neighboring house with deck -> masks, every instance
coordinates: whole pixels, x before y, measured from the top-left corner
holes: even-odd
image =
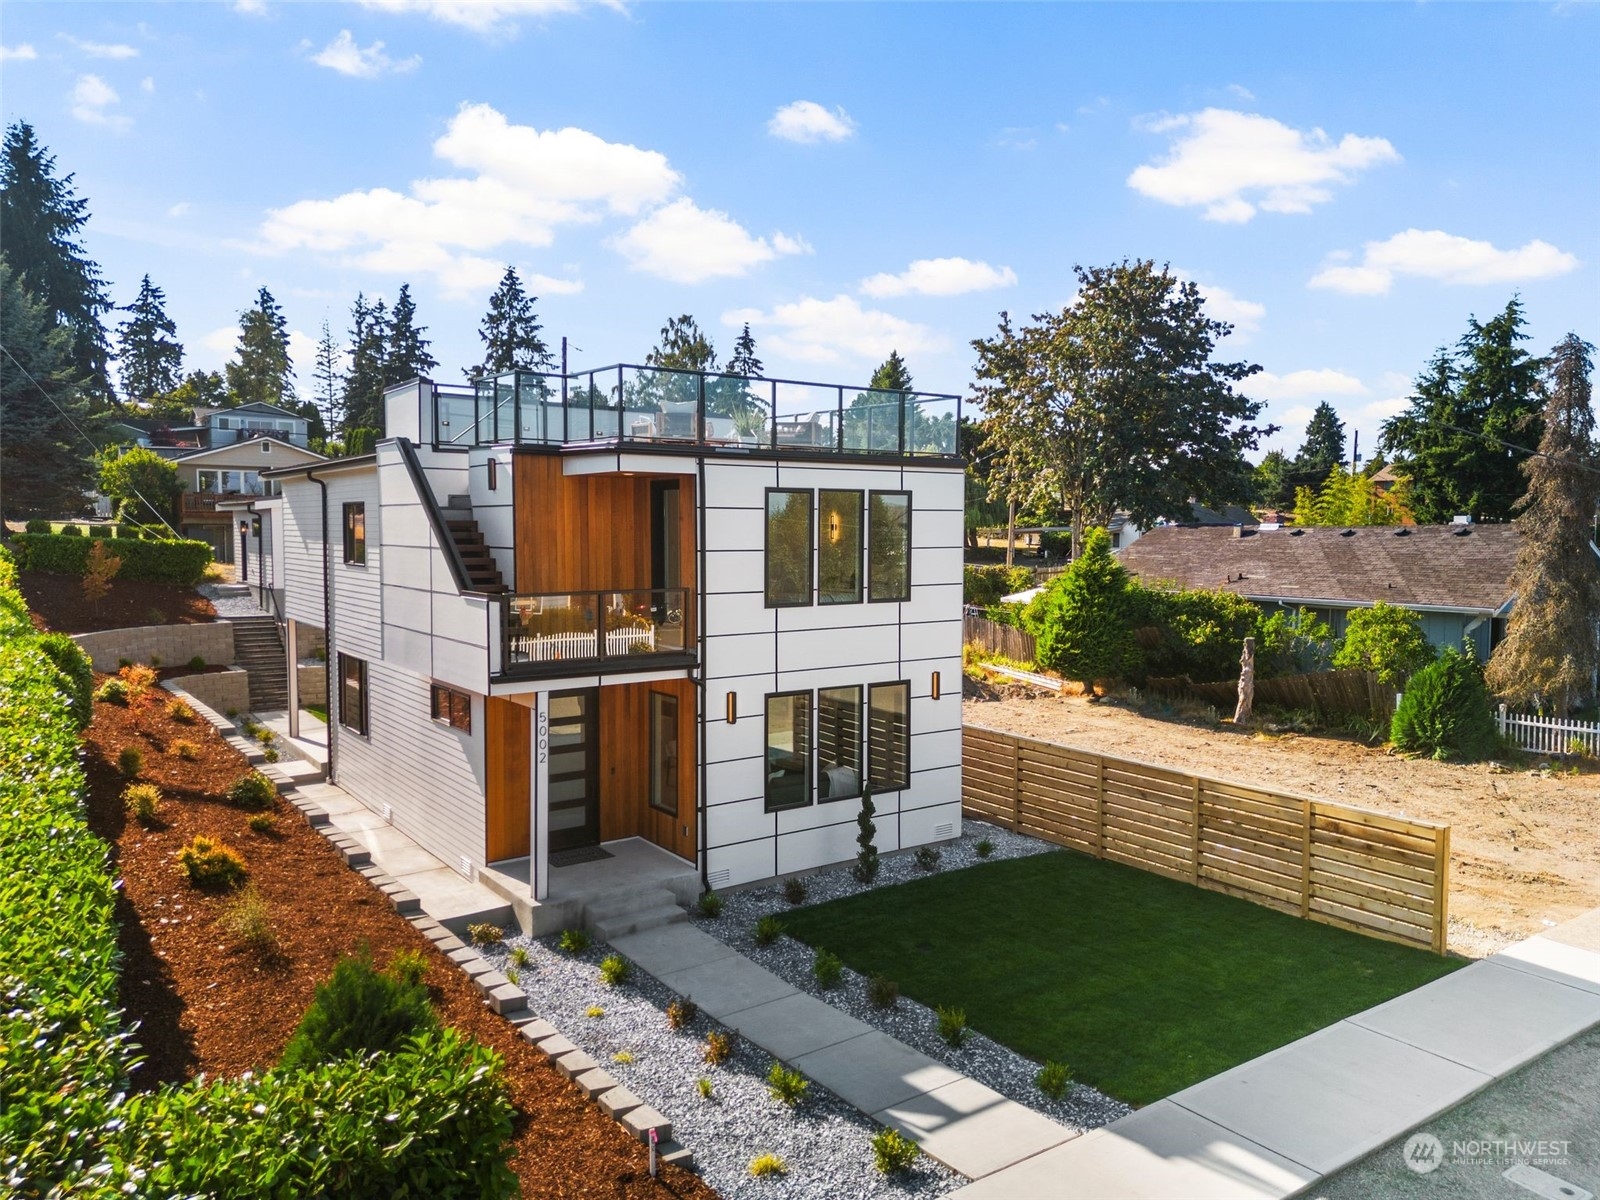
[[[517,372],[464,388],[418,380],[386,394],[386,435],[372,454],[267,472],[281,495],[253,502],[273,563],[292,658],[309,625],[327,635],[332,779],[447,865],[506,894],[524,926],[542,932],[598,918],[594,890],[646,906],[668,892],[681,904],[698,894],[853,859],[863,787],[871,785],[881,852],[953,839],[960,831],[963,472],[956,451],[957,398],[622,366],[565,376]]]
[[[269,434],[254,434],[249,437],[182,454],[173,459],[183,490],[178,503],[180,535],[209,542],[217,561],[237,565],[240,536],[236,522],[237,514],[218,507],[220,502],[269,496],[277,488],[265,475],[271,470],[329,461],[322,455]]]
[[[1126,568],[1147,583],[1168,582],[1181,587],[1228,590],[1271,608],[1308,608],[1329,623],[1335,636],[1343,636],[1349,611],[1383,601],[1419,612],[1425,633],[1435,646],[1459,645],[1470,637],[1484,661],[1503,635],[1513,598],[1510,582],[1521,536],[1514,525],[1481,525],[1465,522],[1439,526],[1287,527],[1157,527],[1117,555]]]

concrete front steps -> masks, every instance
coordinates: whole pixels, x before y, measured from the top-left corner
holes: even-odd
[[[288,696],[286,655],[277,622],[269,616],[229,618],[233,629],[235,649],[234,662],[248,672],[250,706],[253,711],[286,710]]]
[[[586,927],[599,939],[605,941],[687,920],[687,913],[678,903],[673,893],[665,888],[655,888],[591,902],[585,905],[584,920]]]

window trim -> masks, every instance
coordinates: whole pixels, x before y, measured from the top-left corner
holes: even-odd
[[[818,804],[832,803],[845,800],[860,799],[864,792],[867,771],[866,756],[867,750],[865,735],[866,723],[867,685],[857,683],[817,688],[813,708],[813,740],[816,744],[817,766],[814,773]],[[822,692],[836,692],[852,690],[856,693],[857,728],[856,732],[857,770],[857,788],[851,793],[822,797],[820,793],[821,779],[820,754],[820,715],[823,709]]]
[[[910,491],[903,489],[874,489],[869,492],[864,518],[867,552],[867,566],[870,571],[872,535],[871,508],[873,498],[881,496],[905,496],[905,534],[906,554],[904,594],[880,597],[874,594],[875,579],[869,577],[866,582],[867,603],[903,603],[911,601],[912,577],[913,515],[913,497]]]
[[[432,722],[471,735],[472,731],[472,701],[471,694],[460,689],[434,681],[430,686],[430,713]],[[457,722],[456,701],[462,701],[465,706],[464,724]],[[440,716],[440,703],[441,695],[445,700],[444,709],[446,715]]]
[[[817,540],[817,556],[815,586],[816,601],[819,606],[831,606],[862,603],[867,588],[866,573],[866,527],[868,520],[868,501],[866,492],[862,489],[836,488],[818,488],[816,498],[817,518],[814,523]],[[822,584],[822,551],[824,495],[853,495],[857,501],[856,590],[854,597],[847,599],[825,599]]]
[[[370,736],[370,714],[369,677],[367,660],[340,652],[338,656],[339,680],[339,709],[338,718],[340,726],[363,737]],[[355,664],[358,676],[359,710],[356,714],[359,724],[353,724],[349,721],[346,700],[346,664]]]
[[[366,543],[365,501],[346,501],[342,505],[343,528],[343,562],[347,565],[367,566]],[[351,521],[352,515],[357,513],[360,515],[361,531],[358,547]],[[355,556],[359,548],[359,557]]]
[[[814,694],[812,689],[800,689],[765,694],[763,705],[763,725],[762,758],[764,812],[768,814],[810,807],[814,804],[815,776]],[[805,755],[805,783],[802,789],[803,800],[795,803],[774,804],[771,797],[771,782],[768,758],[771,748],[771,701],[797,697],[806,701],[808,744]]]
[[[896,680],[867,685],[864,732],[866,743],[866,777],[875,795],[908,790],[911,784],[911,715],[912,701],[910,680]],[[904,771],[903,779],[883,781],[873,777],[874,766],[872,748],[872,698],[875,691],[891,688],[901,689],[905,699],[904,714],[905,726]]]
[[[815,488],[769,487],[764,490],[763,521],[763,593],[764,607],[771,609],[811,607],[815,604],[816,576],[815,541],[816,537]],[[807,496],[807,535],[804,541],[807,551],[807,580],[804,600],[774,602],[771,591],[771,497],[775,493]]]
[[[676,778],[671,781],[675,804],[670,809],[657,801],[658,792],[664,792],[666,779],[658,777],[659,760],[656,751],[656,725],[659,713],[665,713],[670,705],[670,718],[677,747],[670,772],[675,775],[680,771],[682,734],[682,724],[679,698],[675,693],[650,690],[649,695],[649,707],[647,736],[649,740],[649,761],[647,787],[647,804],[651,810],[672,816],[675,820],[681,815],[682,805],[681,789]]]

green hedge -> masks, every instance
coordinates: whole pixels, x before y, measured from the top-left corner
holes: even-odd
[[[187,540],[144,541],[118,538],[111,551],[123,561],[116,578],[192,586],[199,583],[212,559],[211,546],[203,541]],[[20,534],[13,537],[18,563],[22,568],[62,574],[83,575],[91,544],[90,540],[59,535]]]
[[[985,607],[999,603],[1004,596],[1034,587],[1034,574],[1026,567],[982,566],[965,565],[963,573],[964,599],[966,603]]]

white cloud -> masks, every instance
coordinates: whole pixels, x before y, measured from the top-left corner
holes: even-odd
[[[1335,143],[1320,129],[1300,131],[1268,117],[1211,107],[1200,112],[1158,119],[1145,127],[1153,131],[1175,133],[1164,161],[1137,167],[1126,180],[1137,192],[1170,205],[1203,207],[1205,219],[1222,222],[1250,221],[1258,209],[1281,213],[1305,213],[1332,198],[1331,185],[1350,183],[1358,172],[1382,163],[1399,161],[1400,155],[1386,139],[1348,134]]]
[[[934,296],[951,296],[971,292],[1012,286],[1017,283],[1017,276],[1010,267],[995,267],[985,262],[956,257],[915,260],[899,275],[883,273],[874,275],[862,281],[859,288],[863,294],[877,298],[883,298],[914,294]]]
[[[1267,371],[1260,372],[1242,383],[1241,389],[1262,399],[1278,401],[1316,397],[1365,395],[1369,390],[1357,377],[1332,369],[1300,369],[1281,376]]]
[[[124,60],[138,57],[140,52],[137,48],[124,44],[113,44],[84,41],[70,35],[62,34],[62,38],[82,53],[90,57],[114,60]]]
[[[70,95],[70,110],[73,116],[84,122],[114,129],[123,129],[131,124],[130,118],[110,110],[121,101],[118,95],[100,76],[90,74],[79,76]]]
[[[865,309],[851,296],[841,294],[828,301],[804,296],[796,302],[776,305],[770,313],[754,309],[737,309],[722,314],[723,324],[736,329],[747,322],[759,328],[763,350],[809,362],[834,363],[843,361],[880,362],[893,350],[909,353],[938,350],[942,344],[930,329],[879,310]]]
[[[350,30],[341,30],[335,39],[311,58],[312,62],[350,77],[367,79],[376,78],[386,73],[402,73],[415,69],[423,60],[415,55],[403,60],[395,60],[385,53],[385,43],[379,40],[364,48],[357,44]]]
[[[772,136],[798,143],[836,142],[852,137],[856,125],[841,106],[830,110],[811,100],[798,100],[779,108],[768,122],[767,130]]]
[[[263,16],[267,14],[267,5],[264,0],[235,0],[233,7],[235,11],[243,15],[256,16]]]
[[[9,46],[0,45],[0,61],[27,61],[37,59],[38,55],[34,46],[28,43],[23,43],[15,46]]]
[[[153,77],[147,76],[141,80],[140,87],[142,91],[148,94],[153,94],[157,88]]]
[[[180,218],[189,214],[192,209],[192,205],[187,201],[175,203],[167,209],[167,216],[170,218]]]
[[[1207,314],[1214,319],[1230,322],[1235,328],[1235,334],[1242,338],[1259,331],[1267,310],[1263,304],[1239,297],[1226,288],[1216,285],[1196,282],[1204,300]]]
[[[231,357],[237,345],[239,334],[239,327],[235,324],[216,329],[202,336],[197,343],[205,353],[205,360],[215,364],[212,369],[217,369]]]
[[[764,238],[752,236],[725,212],[699,208],[690,198],[684,197],[659,208],[607,244],[638,269],[676,283],[693,284],[715,277],[738,276],[782,253],[799,253],[804,242],[779,234],[771,244]]]
[[[525,289],[534,295],[568,295],[581,293],[584,289],[584,283],[580,280],[568,280],[553,277],[539,273],[530,273],[522,277]]]
[[[598,221],[605,213],[628,216],[672,198],[682,180],[663,154],[603,139],[581,129],[542,130],[512,123],[492,107],[463,105],[433,148],[436,158],[472,174],[415,180],[406,194],[384,187],[348,192],[330,199],[308,199],[269,212],[260,231],[261,248],[271,253],[303,249],[334,255],[346,265],[378,271],[434,274],[452,295],[490,288],[504,271],[503,246],[542,247],[552,244],[558,226]]]
[[[592,6],[577,0],[359,0],[364,8],[391,13],[414,13],[485,36],[512,35],[517,32],[517,18],[551,16],[575,13]],[[619,0],[599,0],[599,6],[625,11],[625,5]]]
[[[1408,229],[1383,241],[1367,242],[1359,265],[1336,265],[1349,255],[1336,255],[1310,282],[1309,286],[1360,295],[1387,294],[1396,275],[1416,276],[1454,285],[1515,283],[1564,274],[1578,267],[1578,258],[1541,240],[1533,240],[1518,248],[1501,250],[1488,241],[1464,238],[1439,231]]]
[[[774,250],[781,255],[811,255],[815,253],[813,246],[802,236],[791,237],[781,232],[774,232],[772,243]]]
[[[1243,101],[1250,102],[1255,101],[1256,97],[1249,89],[1242,85],[1235,83],[1231,83],[1227,85],[1226,90],[1232,95]]]

